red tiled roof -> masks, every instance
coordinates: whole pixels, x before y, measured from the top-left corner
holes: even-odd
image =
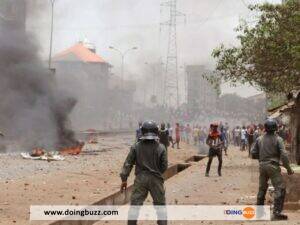
[[[93,52],[87,48],[81,43],[78,43],[72,47],[54,56],[53,60],[56,61],[78,61],[76,60],[82,61],[88,63],[106,63],[106,61],[101,57]]]

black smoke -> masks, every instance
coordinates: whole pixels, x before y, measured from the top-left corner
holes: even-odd
[[[50,150],[54,150],[63,147],[74,145],[76,141],[74,133],[70,128],[68,117],[76,103],[76,100],[67,95],[62,90],[58,90],[55,79],[55,74],[48,69],[45,62],[41,60],[38,54],[39,50],[38,44],[34,36],[26,31],[24,21],[18,20],[12,17],[7,19],[0,17],[0,131],[6,136],[0,140],[2,146],[5,145],[7,151],[30,150],[35,147],[41,147]]]

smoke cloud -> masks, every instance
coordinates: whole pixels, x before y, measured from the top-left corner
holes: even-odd
[[[50,150],[54,150],[58,148],[72,145],[76,142],[73,131],[69,128],[68,115],[72,110],[76,103],[76,99],[71,98],[56,87],[54,74],[44,66],[44,62],[38,57],[39,48],[35,37],[31,34],[25,31],[24,21],[12,20],[1,20],[0,27],[0,94],[1,98],[0,105],[0,130],[5,136],[4,141],[7,151],[30,150],[35,147],[41,147]]]

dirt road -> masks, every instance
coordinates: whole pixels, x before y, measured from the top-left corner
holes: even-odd
[[[217,160],[215,157],[211,170],[211,177],[204,177],[207,159],[205,159],[192,165],[192,166],[166,181],[166,186],[167,200],[168,204],[172,205],[176,204],[187,205],[201,204],[208,205],[236,205],[255,204],[258,185],[258,177],[257,162],[249,159],[246,152],[240,152],[236,147],[231,147],[229,150],[229,156],[224,156],[223,176],[219,177],[217,174]],[[290,218],[288,221],[268,222],[229,221],[171,221],[168,223],[172,225],[209,224],[215,224],[219,225],[228,224],[253,224],[257,225],[274,224],[283,225],[287,224],[292,225],[300,225],[300,211],[285,211]],[[109,222],[98,222],[97,225],[104,224],[112,224],[116,225],[127,224],[124,222],[107,221]],[[154,221],[141,221],[139,224],[145,225],[156,224]],[[146,204],[151,204],[152,201],[150,197],[147,200]],[[194,148],[190,146],[184,146],[187,148]]]
[[[0,163],[2,170],[0,174],[0,224],[6,225],[13,224],[45,224],[40,222],[29,222],[29,205],[69,204],[73,205],[80,204],[91,204],[118,190],[120,185],[119,172],[133,139],[131,135],[120,135],[116,136],[98,137],[99,145],[86,145],[82,155],[67,157],[65,161],[59,162],[29,161],[21,159],[20,155],[0,155]],[[246,204],[254,202],[257,188],[257,178],[256,163],[248,159],[246,153],[242,153],[231,147],[228,157],[224,157],[223,177],[216,176],[216,158],[213,163],[210,178],[204,177],[204,170],[207,159],[202,160],[170,179],[166,181],[167,200],[169,204]],[[197,149],[192,146],[183,145],[182,149],[178,150],[169,149],[169,163],[181,162],[197,153]],[[300,212],[289,212],[290,219],[288,223],[274,223],[277,224],[300,224]],[[199,221],[192,224],[246,224],[241,222],[237,223],[226,222]],[[99,222],[96,224],[127,224],[123,222],[107,221],[109,222]],[[170,221],[170,224],[191,224],[191,222]],[[139,224],[155,224],[155,222],[142,222]],[[133,176],[131,176],[129,182],[132,182]],[[149,205],[152,199],[147,199]]]
[[[53,162],[26,160],[22,159],[19,153],[0,155],[0,223],[1,225],[18,224],[22,225],[29,224],[42,224],[39,222],[29,222],[29,209],[30,205],[72,204],[71,205],[79,204],[83,205],[87,204],[91,204],[119,190],[120,184],[119,172],[131,145],[134,139],[134,135],[115,135],[113,136],[104,136],[98,138],[99,144],[90,144],[86,145],[83,153],[78,156],[69,156],[63,161],[57,162]],[[183,151],[174,151],[169,155],[171,163],[179,162],[196,153],[194,149],[187,150]],[[130,183],[133,177],[132,175],[129,180]]]

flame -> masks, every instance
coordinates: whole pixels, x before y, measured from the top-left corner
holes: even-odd
[[[70,147],[67,147],[60,149],[60,154],[63,155],[76,155],[80,154],[84,145],[84,142],[80,142],[79,144],[78,142],[78,145]]]
[[[35,148],[34,148],[31,153],[30,155],[34,157],[36,157],[41,156],[45,154],[45,150],[41,148],[37,148],[39,147]]]

